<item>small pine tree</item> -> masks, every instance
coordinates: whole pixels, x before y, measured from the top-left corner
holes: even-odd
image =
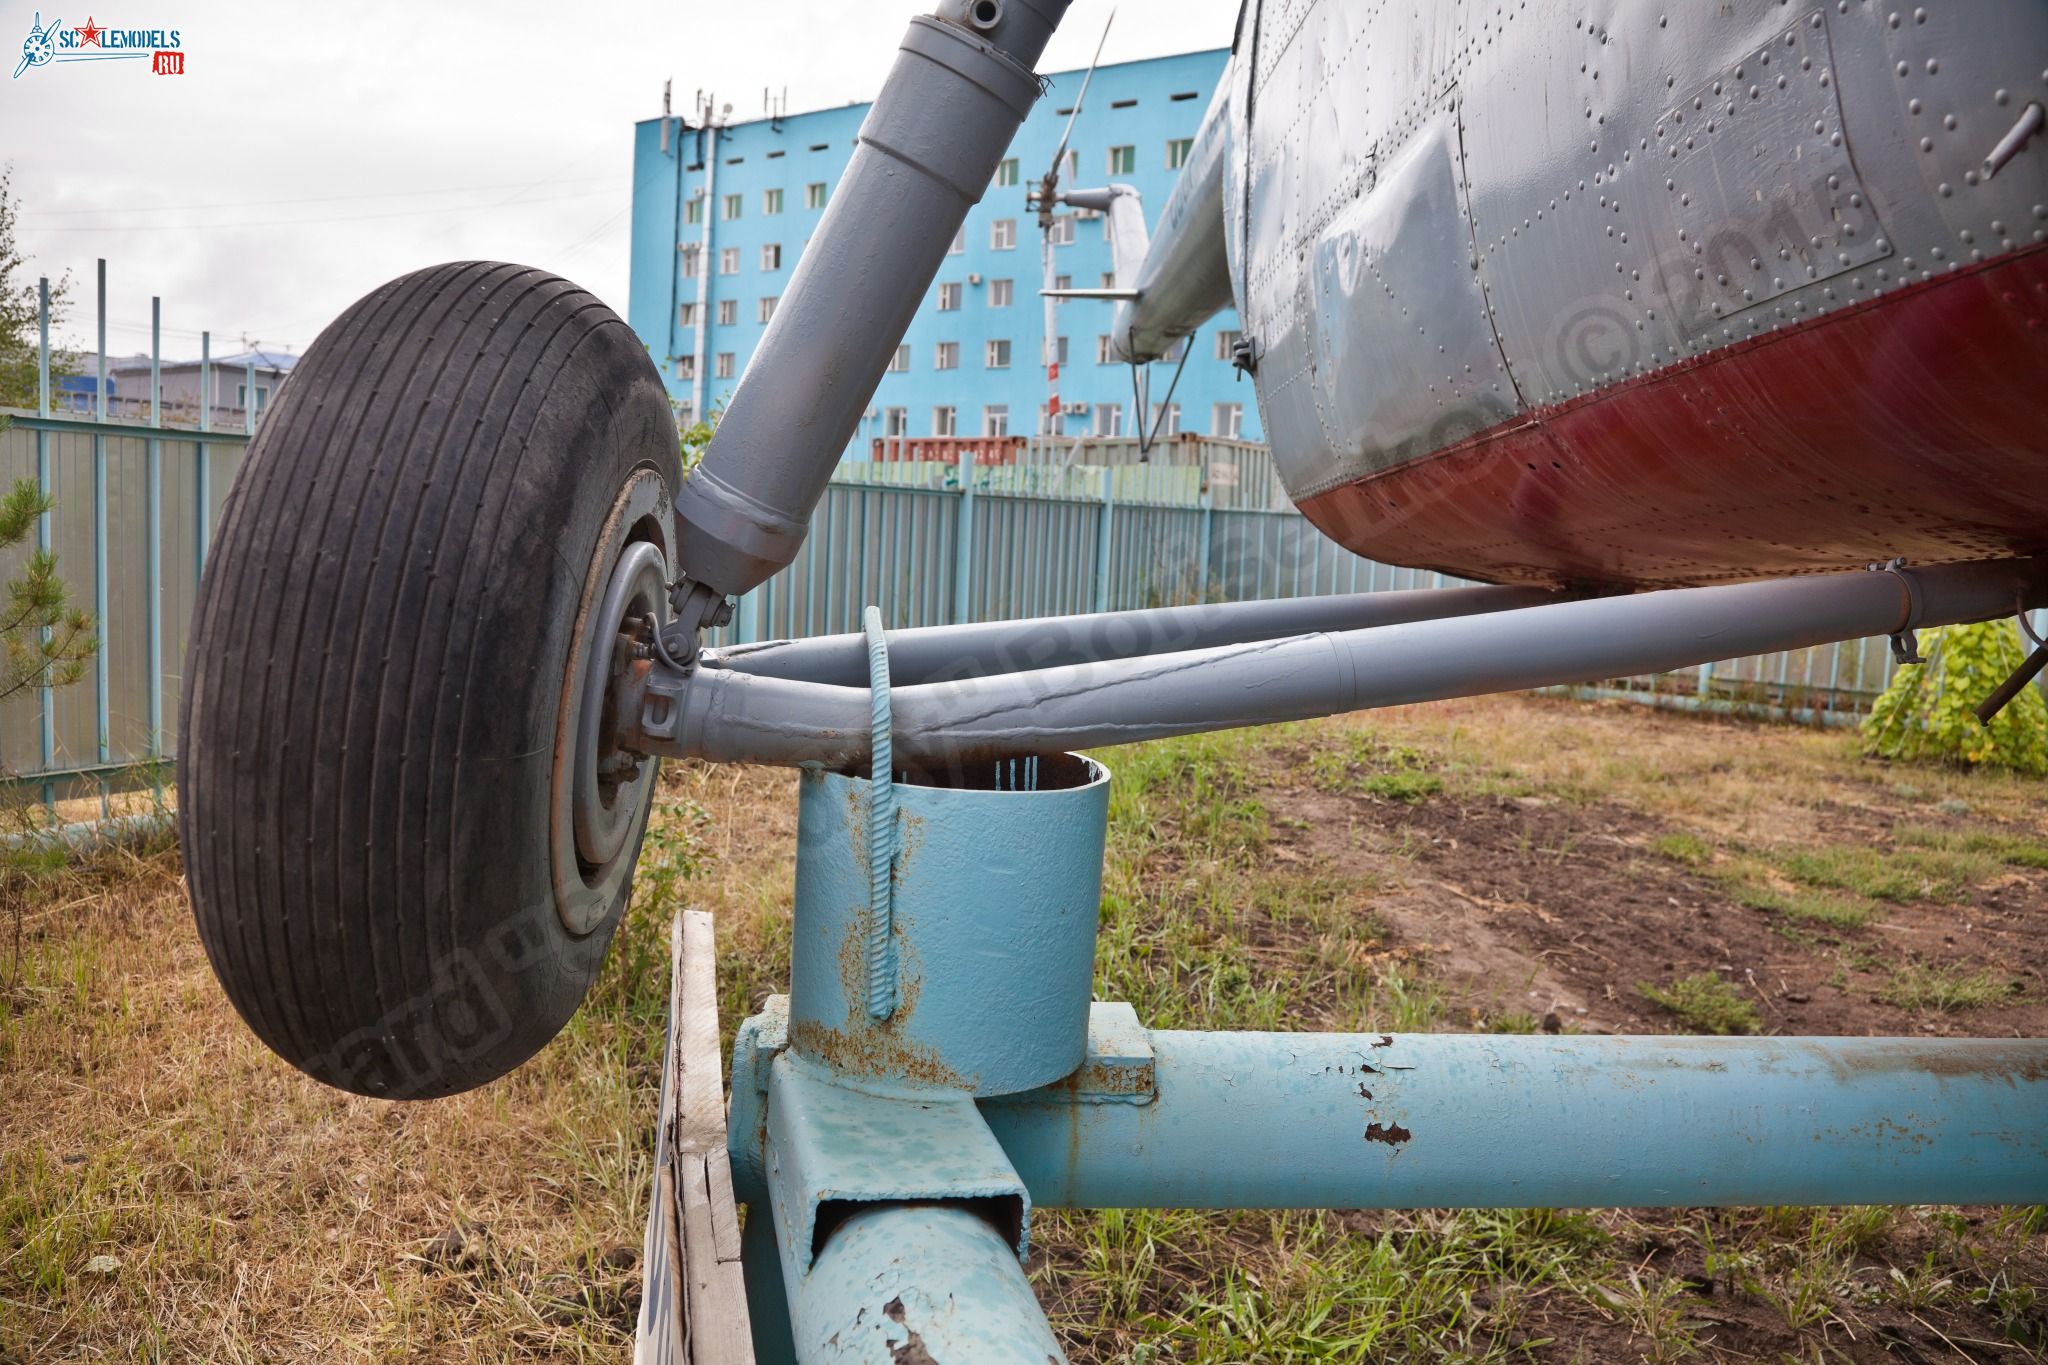
[[[40,548],[29,555],[17,574],[5,582],[0,610],[0,703],[29,688],[64,686],[76,681],[98,648],[93,617],[70,606],[68,590],[56,573],[56,555]],[[32,480],[21,480],[0,501],[0,557],[28,540],[51,504]]]
[[[1973,709],[2023,662],[2027,652],[2015,623],[2005,620],[1939,629],[1921,634],[1925,664],[1901,666],[1863,724],[1865,752],[1893,760],[1933,760],[1962,765],[2003,767],[2038,776],[2048,774],[2048,704],[2035,687],[2026,688],[1986,726],[1977,719]]]

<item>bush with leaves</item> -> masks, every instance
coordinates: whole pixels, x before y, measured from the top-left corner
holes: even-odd
[[[2035,775],[2048,774],[2048,704],[2036,687],[2027,687],[1986,726],[1978,720],[1973,709],[2023,662],[2027,651],[2014,621],[2000,620],[1921,633],[1925,664],[1901,666],[1863,725],[1865,752],[1890,759],[1941,761],[1966,766],[1997,766]]]

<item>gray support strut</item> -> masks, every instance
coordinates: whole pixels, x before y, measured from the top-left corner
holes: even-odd
[[[680,571],[693,585],[721,596],[748,592],[793,559],[829,477],[971,206],[977,202],[1041,88],[1032,70],[1068,0],[945,0],[936,16],[913,19],[895,63],[859,133],[858,145],[703,459],[676,497]]]
[[[1530,607],[1568,599],[1559,592],[1534,587],[1484,586],[1452,589],[1424,589],[1184,606],[906,629],[889,633],[891,677],[895,685],[903,686],[1244,643],[1320,631],[1338,631]],[[702,652],[704,665],[759,676],[854,687],[865,686],[869,671],[867,636],[853,633],[730,646]]]
[[[1096,747],[1381,707],[1673,670],[1702,663],[1898,632],[1911,620],[1924,627],[1991,619],[2048,602],[2048,559],[1984,561],[1911,570],[1919,606],[1900,574],[1855,572],[1571,602],[1471,617],[1428,621],[897,688],[893,692],[897,765],[946,767],[992,758]],[[621,712],[638,720],[629,742],[645,752],[722,761],[843,766],[866,761],[869,696],[865,690],[704,669],[683,676],[642,663],[627,685]]]

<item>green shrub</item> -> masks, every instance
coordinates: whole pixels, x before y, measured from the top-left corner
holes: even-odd
[[[1926,632],[1925,665],[1902,665],[1862,726],[1865,752],[1888,759],[2002,767],[2037,776],[2048,774],[2048,704],[2036,688],[2026,688],[1986,726],[1974,715],[1974,708],[2024,661],[2026,650],[2014,621],[1996,621]]]

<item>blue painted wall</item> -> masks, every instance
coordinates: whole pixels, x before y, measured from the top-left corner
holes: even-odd
[[[707,155],[717,158],[711,199],[702,210],[712,221],[704,393],[707,406],[729,397],[763,333],[759,300],[780,296],[822,211],[808,207],[808,186],[822,183],[831,194],[852,152],[866,104],[733,124],[714,133],[680,126],[657,118],[636,124],[629,321],[649,348],[678,404],[689,403],[693,387],[678,365],[697,345],[681,309],[695,302],[697,281],[682,274],[685,248],[702,243],[703,223],[689,221],[689,203],[704,193]],[[1049,164],[1084,73],[1057,73],[1008,153],[1017,161],[1015,184],[993,184],[967,219],[962,252],[949,256],[908,333],[909,369],[885,376],[850,454],[859,458],[872,437],[885,434],[889,409],[902,408],[906,435],[933,436],[938,407],[954,409],[957,435],[982,435],[988,407],[1004,407],[1010,434],[1035,433],[1046,397],[1039,232],[1024,196]],[[1071,141],[1079,166],[1064,188],[1124,181],[1141,190],[1149,220],[1156,222],[1177,173],[1169,167],[1169,142],[1194,136],[1229,55],[1215,49],[1098,69]],[[1136,432],[1130,367],[1097,362],[1098,344],[1110,328],[1112,304],[1072,300],[1057,306],[1058,331],[1068,339],[1060,384],[1066,435],[1099,430],[1099,409],[1120,408],[1122,433]],[[1218,404],[1239,404],[1242,437],[1260,439],[1253,391],[1218,354],[1217,334],[1237,329],[1235,314],[1226,311],[1200,330],[1174,396],[1183,431],[1217,434]],[[1113,265],[1102,219],[1074,221],[1071,244],[1056,247],[1054,271],[1078,287],[1100,287]],[[1150,401],[1163,399],[1174,367],[1152,366]],[[936,369],[940,342],[957,342],[958,369]],[[989,367],[988,342],[1009,341],[1008,368]],[[1132,168],[1111,175],[1111,148],[1131,147]],[[1014,248],[992,245],[998,220],[1014,223]],[[960,285],[959,309],[939,310],[941,285]],[[991,306],[992,285],[1010,280],[1010,305]],[[720,255],[737,249],[738,273],[719,274]],[[762,248],[780,245],[780,268],[767,268]],[[732,378],[715,377],[720,354],[732,356]],[[769,212],[764,192],[782,190],[781,212]],[[719,323],[720,301],[730,301],[733,323]],[[739,216],[727,217],[727,196],[738,196]]]

